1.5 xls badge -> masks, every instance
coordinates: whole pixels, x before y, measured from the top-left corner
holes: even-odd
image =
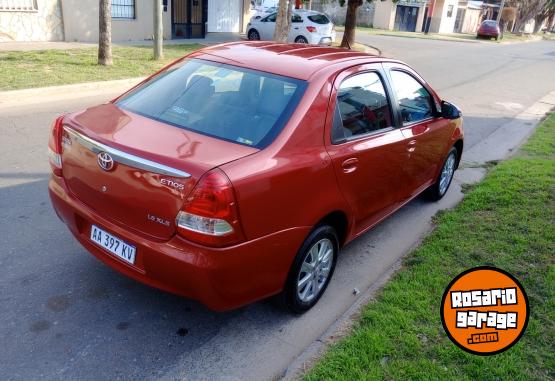
[[[461,348],[468,352],[480,355],[492,355],[506,350],[516,343],[525,331],[528,322],[529,312],[529,306],[526,294],[522,286],[517,279],[505,271],[491,267],[477,267],[459,274],[449,285],[445,291],[441,305],[441,317],[444,328],[450,339]]]

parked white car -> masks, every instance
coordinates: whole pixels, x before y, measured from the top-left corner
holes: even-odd
[[[293,10],[291,29],[288,38],[288,42],[312,44],[330,45],[334,42],[336,37],[335,26],[325,14],[319,12],[307,10]],[[276,22],[277,11],[262,18],[252,17],[247,26],[247,36],[249,40],[273,40]]]

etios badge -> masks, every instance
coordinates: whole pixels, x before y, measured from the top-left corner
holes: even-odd
[[[97,156],[97,160],[100,167],[102,169],[105,171],[109,171],[113,169],[114,165],[114,161],[110,154],[106,152],[100,152]]]

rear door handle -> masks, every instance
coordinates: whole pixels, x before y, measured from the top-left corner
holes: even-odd
[[[357,169],[357,165],[359,161],[357,158],[349,158],[342,162],[342,166],[344,174],[345,173],[349,173],[353,172]]]

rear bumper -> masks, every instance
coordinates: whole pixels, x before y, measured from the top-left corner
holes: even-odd
[[[499,32],[491,31],[478,31],[477,34],[478,36],[489,37],[497,37],[499,36]]]
[[[290,266],[299,247],[310,231],[310,227],[292,228],[227,248],[209,248],[197,245],[176,236],[165,242],[152,239],[125,228],[99,215],[69,194],[62,178],[52,175],[49,184],[50,197],[54,208],[58,215],[77,239],[89,252],[110,267],[129,277],[153,287],[197,300],[211,309],[218,311],[233,309],[273,295],[281,291],[284,285]],[[93,223],[136,247],[136,257],[134,266],[129,264],[89,241],[90,230]]]
[[[335,43],[335,33],[332,33],[332,34],[328,36],[324,36],[316,34],[309,34],[309,44],[320,45],[325,45],[330,46],[334,41]]]

